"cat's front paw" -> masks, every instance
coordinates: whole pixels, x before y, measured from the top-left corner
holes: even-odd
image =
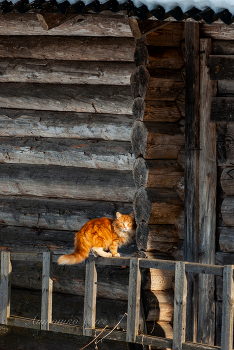
[[[108,252],[104,255],[107,257],[112,257],[112,254]]]
[[[120,255],[121,254],[117,253],[112,256],[116,257],[120,257]]]

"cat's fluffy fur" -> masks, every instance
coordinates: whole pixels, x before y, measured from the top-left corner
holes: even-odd
[[[76,233],[74,246],[75,246],[74,252],[71,254],[62,255],[58,260],[58,264],[76,264],[81,262],[89,256],[90,249],[95,256],[111,257],[112,256],[118,257],[121,255],[117,252],[117,248],[122,245],[127,244],[134,238],[136,231],[136,227],[133,212],[129,215],[123,215],[117,211],[116,215],[116,219],[105,218],[94,219],[88,222]]]

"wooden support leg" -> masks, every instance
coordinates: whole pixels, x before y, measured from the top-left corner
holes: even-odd
[[[7,318],[10,317],[10,308],[11,288],[11,272],[12,270],[10,258],[10,253],[8,252],[1,252],[1,276],[0,297],[0,324],[7,324]]]
[[[42,294],[41,315],[41,329],[44,330],[49,330],[49,326],[52,321],[52,296],[53,282],[51,276],[51,253],[49,252],[44,252],[43,255],[43,260],[42,281]]]

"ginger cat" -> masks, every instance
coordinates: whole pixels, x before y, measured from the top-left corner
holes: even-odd
[[[62,255],[58,260],[58,264],[64,265],[65,264],[76,264],[81,262],[89,256],[90,249],[95,256],[109,257],[113,256],[118,257],[121,255],[117,252],[117,248],[122,245],[127,244],[134,238],[136,231],[136,226],[133,212],[129,215],[123,215],[117,211],[116,215],[116,219],[105,218],[94,219],[89,221],[76,233],[74,247],[75,245],[75,251],[71,254]],[[106,252],[108,250],[111,252]]]

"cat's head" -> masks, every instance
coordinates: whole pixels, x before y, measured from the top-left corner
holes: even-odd
[[[134,229],[135,229],[135,224],[134,213],[132,212],[131,214],[127,215],[122,215],[121,213],[117,212],[116,214],[115,227],[119,230],[124,233],[126,233]]]

